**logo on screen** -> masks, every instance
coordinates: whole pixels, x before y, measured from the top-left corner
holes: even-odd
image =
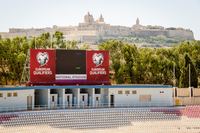
[[[98,53],[94,53],[92,57],[93,58],[93,62],[96,66],[96,67],[100,66],[103,62],[104,61],[104,57],[102,53],[96,54]]]
[[[47,64],[49,60],[49,56],[47,52],[39,52],[36,57],[38,62],[40,65],[41,66],[43,66]]]

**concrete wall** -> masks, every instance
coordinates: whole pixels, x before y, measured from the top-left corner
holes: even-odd
[[[100,90],[100,94],[95,94],[95,88],[93,88],[89,89],[85,88],[85,94],[88,95],[88,100],[89,106],[93,107],[97,107],[96,97],[100,97],[99,98],[98,106],[109,106],[111,101],[110,100],[110,95],[114,95],[114,105],[117,106],[162,106],[183,105],[195,105],[200,104],[200,88],[176,88],[176,92],[175,93],[175,89],[169,88],[113,88],[107,89],[101,88]],[[47,90],[29,90],[7,91],[0,91],[1,94],[2,92],[2,97],[0,97],[0,110],[2,110],[2,108],[6,108],[6,110],[15,108],[24,106],[24,109],[27,109],[27,96],[32,96],[32,108],[34,108],[34,101],[37,99],[33,99],[37,98],[39,102],[38,102],[41,107],[51,108],[51,104],[50,89],[45,89]],[[78,88],[74,88],[76,89],[71,89],[72,91],[72,101],[73,101],[71,105],[79,106],[82,104],[81,99],[80,89]],[[56,102],[60,105],[63,105],[63,109],[64,107],[65,109],[66,99],[65,89],[60,88],[62,89],[56,89],[56,93],[58,96],[58,102]],[[17,97],[14,97],[12,93],[17,92]],[[38,96],[34,97],[34,92],[37,92]],[[7,97],[7,93],[11,93],[11,97]],[[122,94],[117,93],[122,90]],[[133,91],[136,91],[136,94],[133,93]],[[127,93],[125,92],[129,92],[129,94]]]
[[[191,92],[189,91],[191,91],[190,88],[177,88],[177,97],[187,97],[191,96]]]
[[[175,97],[174,100],[174,105],[200,105],[200,97]]]
[[[174,95],[173,93],[174,101],[174,105],[196,105],[200,104],[200,88],[174,88]],[[175,95],[175,90],[177,93],[177,95]]]
[[[32,110],[34,107],[34,91],[36,90],[17,90],[15,91],[0,91],[0,92],[2,95],[2,97],[0,97],[0,111],[15,110],[22,110],[27,109],[27,98],[28,96],[32,96]],[[10,97],[6,96],[8,95],[9,92],[11,95]],[[12,95],[15,93],[17,93],[17,96]]]
[[[114,95],[114,106],[172,106],[173,104],[172,92],[172,88],[117,88],[112,88],[114,89],[109,89],[109,99],[110,99],[110,95]],[[141,96],[142,97],[148,96],[149,94],[151,98],[151,100],[147,102],[143,102],[146,100],[141,100]],[[118,94],[118,91],[122,91],[122,94]],[[136,94],[132,94],[132,91],[136,91]],[[126,94],[126,90],[127,91],[131,92],[128,94]],[[110,102],[110,100],[108,101]]]
[[[196,97],[200,97],[200,88],[193,88],[193,96]]]

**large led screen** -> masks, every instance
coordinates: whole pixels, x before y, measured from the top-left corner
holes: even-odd
[[[56,50],[56,80],[85,80],[87,79],[86,70],[86,51],[84,50]]]

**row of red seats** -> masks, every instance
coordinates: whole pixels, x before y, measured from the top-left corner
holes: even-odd
[[[3,114],[1,115],[0,116],[0,125],[3,121],[7,121],[12,120],[10,119],[18,116],[14,114],[4,114],[6,115]]]

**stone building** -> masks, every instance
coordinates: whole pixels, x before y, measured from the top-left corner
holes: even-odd
[[[173,38],[181,40],[193,40],[194,36],[192,31],[188,29],[178,28],[167,28],[160,26],[154,26],[150,25],[144,26],[140,24],[140,21],[138,17],[136,21],[136,22],[132,27],[120,26],[115,26],[105,23],[104,18],[102,14],[100,16],[96,21],[93,16],[93,15],[88,12],[84,17],[84,22],[78,24],[78,26],[62,26],[64,27],[54,25],[51,29],[51,27],[42,28],[38,29],[34,28],[27,29],[17,28],[11,28],[10,27],[9,32],[0,32],[0,35],[4,38],[12,38],[18,36],[25,36],[29,38],[34,36],[38,36],[44,32],[48,32],[52,34],[56,31],[64,32],[63,33],[66,40],[75,40],[82,43],[82,42],[90,44],[97,44],[103,40],[110,39],[116,39],[122,37],[144,37],[157,36],[163,36],[169,38]]]

